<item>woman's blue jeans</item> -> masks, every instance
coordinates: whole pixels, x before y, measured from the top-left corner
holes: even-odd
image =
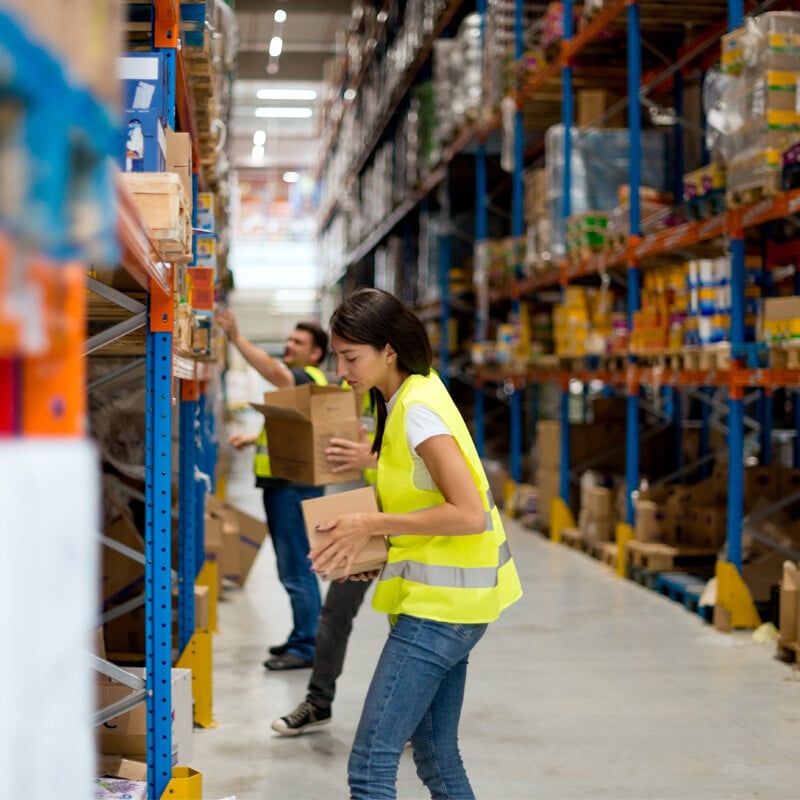
[[[400,615],[392,628],[377,665],[365,702],[349,761],[349,781],[352,800],[394,800],[396,796],[396,777],[400,756],[407,742],[412,741],[417,773],[435,800],[472,800],[474,796],[458,748],[458,729],[463,700],[469,653],[486,631],[487,624],[451,624]]]
[[[317,577],[312,571],[308,556],[310,548],[300,504],[302,500],[321,496],[324,488],[307,486],[267,487],[263,491],[264,508],[276,557],[278,577],[289,597],[292,609],[293,627],[288,639],[288,652],[313,662],[315,651],[315,640],[321,606],[321,596]]]

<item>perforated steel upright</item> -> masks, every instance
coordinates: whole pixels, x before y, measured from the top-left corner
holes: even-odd
[[[728,473],[727,560],[740,571],[742,566],[742,539],[741,535],[744,497],[744,408],[743,386],[731,386],[728,399]],[[745,241],[741,219],[737,217],[731,235],[731,351],[733,357],[741,348],[744,338]],[[743,19],[743,0],[728,0],[728,25],[730,30],[739,26]]]

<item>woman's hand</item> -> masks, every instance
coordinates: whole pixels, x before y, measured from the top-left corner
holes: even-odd
[[[343,568],[345,577],[350,577],[356,559],[377,527],[377,513],[354,513],[338,517],[317,526],[317,531],[325,534],[323,541],[312,549],[309,554],[313,571],[324,578],[335,569]],[[371,573],[354,573],[358,575]],[[355,578],[361,581],[365,578]]]
[[[366,469],[374,469],[377,465],[377,454],[371,452],[372,443],[366,433],[366,428],[362,426],[360,441],[355,441],[342,438],[332,438],[325,450],[326,459],[330,463],[336,465],[331,469],[331,473],[339,473],[352,470],[362,471]]]
[[[345,577],[339,578],[337,582],[342,583],[346,581],[366,582],[378,578],[382,570],[378,568],[373,570],[364,572],[357,573]]]

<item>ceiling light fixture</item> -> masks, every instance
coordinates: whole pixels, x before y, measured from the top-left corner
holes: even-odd
[[[317,97],[317,91],[309,89],[261,89],[256,92],[257,99],[262,100],[304,101],[315,100]]]
[[[279,60],[283,46],[282,32],[284,24],[286,20],[286,12],[282,9],[277,9],[273,15],[273,19],[272,34],[270,39],[268,51],[269,55],[267,62],[266,69],[267,73],[273,75],[277,73],[279,68]]]
[[[283,174],[283,181],[288,184],[298,183],[299,179],[299,173],[292,171],[288,171]]]
[[[253,135],[253,144],[256,146],[263,146],[266,142],[266,132],[263,130],[256,130]]]
[[[263,160],[265,154],[265,150],[263,146],[259,145],[254,145],[251,150],[251,157],[253,161],[258,161]]]
[[[272,118],[299,119],[310,118],[313,113],[311,108],[305,107],[257,107],[254,112],[256,117],[263,118]]]

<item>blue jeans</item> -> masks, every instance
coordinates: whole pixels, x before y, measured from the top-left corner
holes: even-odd
[[[317,576],[312,572],[308,556],[310,548],[300,504],[302,500],[322,496],[323,487],[290,486],[286,487],[271,487],[263,489],[263,501],[272,542],[276,556],[278,576],[290,599],[293,618],[293,628],[288,638],[288,652],[308,660],[313,660],[315,653],[315,640],[321,606],[321,598]]]
[[[366,699],[350,756],[348,768],[351,800],[394,800],[396,796],[396,777],[399,760],[407,740],[412,742],[417,773],[435,800],[474,800],[474,795],[465,771],[458,746],[458,728],[462,706],[469,653],[486,631],[487,624],[450,624],[401,615],[392,628],[377,665]]]

